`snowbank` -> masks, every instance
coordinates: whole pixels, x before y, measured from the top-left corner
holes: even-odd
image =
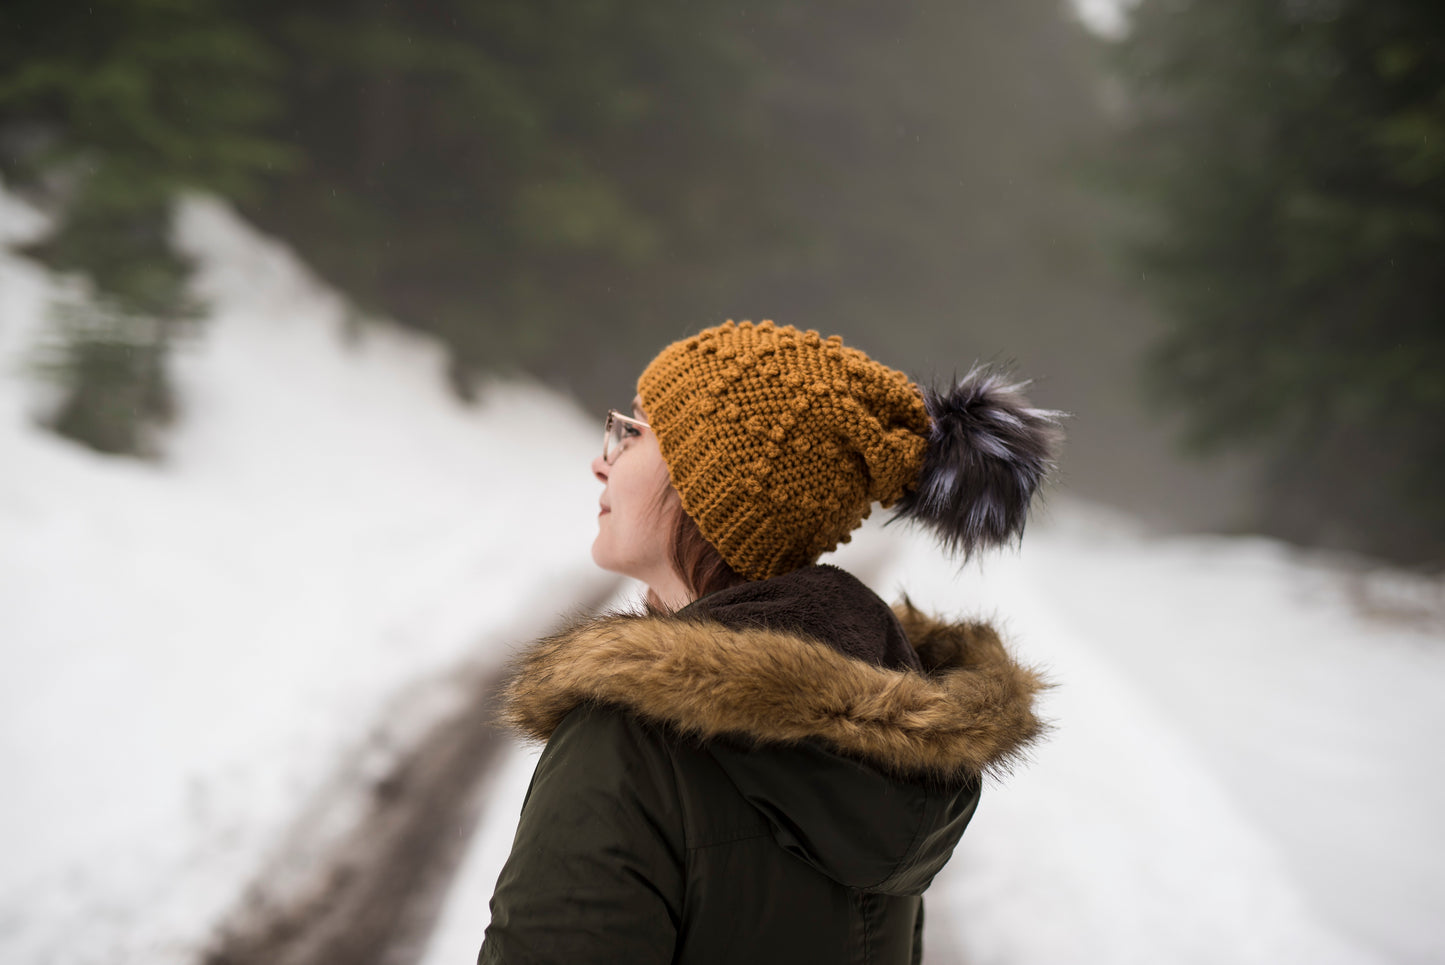
[[[597,593],[598,575],[588,559],[597,487],[588,470],[598,427],[558,397],[524,384],[494,386],[474,409],[459,404],[444,388],[442,350],[431,340],[379,323],[347,338],[347,308],[283,248],[259,237],[214,201],[193,198],[178,212],[179,239],[200,261],[199,287],[216,312],[176,360],[183,421],[165,436],[165,460],[156,465],[98,455],[33,427],[39,391],[16,365],[33,343],[56,283],[28,262],[0,253],[0,615],[0,767],[8,777],[0,805],[0,959],[30,962],[186,962],[259,868],[296,812],[375,742],[397,737],[375,729],[398,694],[469,660],[495,661],[491,652],[550,624],[559,600]],[[13,239],[43,229],[42,218],[0,193],[0,234]]]

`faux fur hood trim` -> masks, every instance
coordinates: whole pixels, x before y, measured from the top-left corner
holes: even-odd
[[[568,713],[585,702],[610,703],[700,739],[731,737],[776,744],[821,739],[843,753],[899,776],[957,780],[1008,770],[1047,729],[1033,711],[1034,696],[1046,686],[1039,674],[1014,662],[993,629],[984,623],[945,623],[922,614],[905,600],[893,609],[921,661],[925,672],[890,669],[855,659],[807,637],[758,628],[733,629],[713,621],[654,615],[614,615],[582,622],[536,643],[518,658],[503,694],[502,719],[528,739],[545,742]]]

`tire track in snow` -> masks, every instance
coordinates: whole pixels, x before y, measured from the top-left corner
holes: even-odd
[[[421,720],[410,737],[394,735],[389,721],[379,725],[380,738],[371,742],[319,799],[304,810],[275,857],[217,933],[200,962],[211,965],[414,965],[424,952],[481,810],[491,778],[508,738],[494,723],[494,709],[506,672],[494,662],[475,666],[398,699],[395,716]],[[595,610],[613,596],[618,583],[608,578],[588,586],[579,610]],[[513,626],[493,638],[508,642],[536,637],[536,626],[519,633]],[[543,592],[544,600],[567,599],[567,593]],[[402,747],[388,752],[388,743]]]

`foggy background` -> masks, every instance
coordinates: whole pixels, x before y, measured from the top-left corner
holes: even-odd
[[[1060,471],[1020,550],[961,570],[916,536],[870,525],[838,560],[885,596],[999,621],[1020,655],[1057,676],[1045,709],[1059,733],[987,803],[930,897],[928,961],[1424,962],[1440,959],[1445,885],[1424,857],[1439,852],[1445,777],[1429,765],[1445,721],[1445,199],[1445,6],[1434,0],[1185,0],[904,3],[639,4],[612,0],[248,0],[107,0],[79,5],[10,0],[0,11],[0,657],[0,765],[12,779],[0,802],[0,958],[43,963],[435,965],[473,957],[533,758],[484,724],[505,659],[568,612],[630,602],[639,589],[590,565],[597,483],[587,471],[607,407],[628,407],[639,372],[663,345],[726,319],[765,319],[834,334],[922,382],[945,381],[981,360],[1015,366],[1037,404],[1070,412]]]
[[[0,175],[59,217],[56,230],[26,253],[91,285],[86,298],[62,307],[32,367],[63,392],[43,420],[96,449],[164,459],[164,424],[185,412],[167,368],[175,344],[205,335],[205,309],[186,290],[189,269],[165,234],[176,192],[201,189],[229,199],[250,222],[288,244],[354,304],[356,333],[374,316],[438,335],[448,347],[451,384],[466,399],[491,374],[529,373],[596,412],[629,398],[634,377],[662,344],[728,318],[768,319],[836,334],[922,380],[945,379],[979,359],[1016,364],[1042,404],[1072,412],[1061,486],[1172,530],[1265,531],[1303,542],[1439,563],[1445,516],[1434,474],[1441,466],[1441,189],[1438,14],[1430,3],[1396,1],[1386,10],[1335,0],[1249,4],[1144,3],[1127,31],[1120,7],[1091,3],[1092,32],[1059,0],[995,3],[688,5],[439,2],[208,3],[9,4],[5,16]]]

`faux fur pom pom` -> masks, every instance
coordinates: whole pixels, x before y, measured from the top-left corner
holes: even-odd
[[[900,500],[894,518],[918,522],[933,530],[947,549],[966,558],[980,548],[1004,545],[1023,534],[1031,500],[1053,466],[1057,448],[1063,437],[1058,424],[1064,413],[1031,407],[1022,393],[1028,382],[1011,383],[1006,373],[977,365],[947,393],[925,388],[924,399],[932,425],[924,462],[916,486]]]

